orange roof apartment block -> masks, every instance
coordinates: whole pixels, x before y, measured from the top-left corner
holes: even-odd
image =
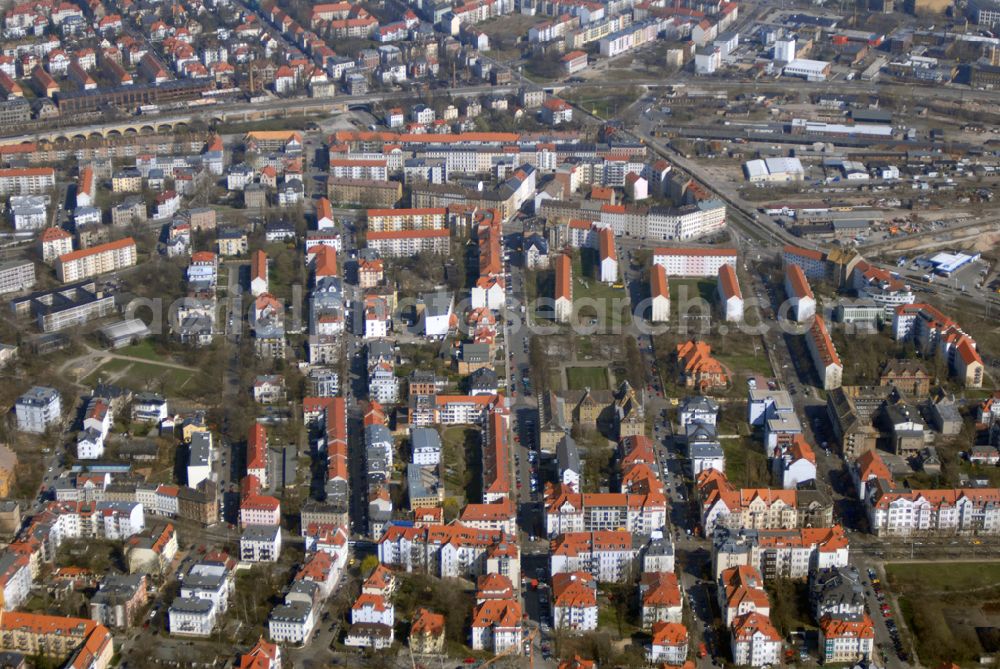
[[[569,254],[563,253],[555,256],[554,260],[555,280],[554,298],[555,302],[555,321],[563,323],[568,323],[572,315],[573,305],[572,262]]]
[[[262,294],[268,292],[269,281],[268,258],[267,254],[262,250],[257,250],[251,255],[250,283],[251,293],[255,298]]]
[[[806,344],[817,372],[823,381],[823,389],[828,390],[838,388],[842,385],[843,365],[835,346],[831,338],[824,319],[817,314],[812,325],[806,335]]]
[[[442,651],[445,638],[445,615],[434,613],[425,608],[420,608],[415,612],[410,631],[409,643],[411,652],[415,654],[436,654]]]
[[[123,239],[68,253],[58,257],[55,262],[57,277],[64,283],[70,283],[101,274],[120,270],[135,265],[137,257],[135,241],[130,236]]]

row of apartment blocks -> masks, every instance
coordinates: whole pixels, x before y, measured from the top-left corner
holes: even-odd
[[[793,266],[798,267],[807,279],[831,282],[843,292],[856,294],[854,299],[841,298],[836,302],[833,312],[837,321],[871,329],[882,323],[891,322],[898,306],[913,304],[916,300],[915,293],[909,285],[889,271],[878,267],[866,261],[854,251],[836,249],[824,252],[787,245],[782,250],[782,261],[787,271]]]
[[[546,533],[550,537],[566,533],[603,531],[623,528],[632,534],[648,536],[664,527],[667,521],[667,501],[663,487],[656,472],[657,464],[652,441],[646,436],[628,436],[621,440],[618,451],[618,467],[620,493],[580,493],[576,491],[579,485],[579,457],[564,456],[562,464],[566,464],[560,483],[546,484],[544,500]],[[576,449],[569,436],[556,452]],[[577,471],[573,472],[573,462]]]
[[[678,208],[656,207],[649,208],[632,205],[603,204],[598,208],[588,208],[581,203],[550,199],[542,199],[539,210],[540,215],[556,225],[557,240],[575,247],[594,246],[589,235],[596,235],[596,229],[608,227],[618,236],[640,237],[668,241],[685,241],[718,233],[724,229],[726,224],[726,208],[724,203],[716,200],[708,200]],[[579,224],[572,225],[573,221],[588,222],[594,225]]]
[[[892,537],[975,535],[995,535],[1000,533],[1000,488],[979,488],[912,489],[896,483],[886,463],[876,450],[866,452],[848,467],[859,498],[864,504],[871,532],[877,536]]]
[[[759,488],[737,488],[731,484],[725,474],[714,469],[708,469],[699,474],[696,483],[697,490],[702,509],[702,524],[707,536],[718,527],[733,529],[795,529],[805,527],[830,527],[833,521],[833,505],[831,500],[820,491]]]
[[[203,480],[194,487],[147,483],[116,483],[110,474],[62,478],[56,481],[54,488],[57,501],[71,503],[135,503],[141,505],[145,513],[169,518],[174,517],[206,525],[218,522],[219,516],[216,485],[211,480]]]
[[[829,518],[813,516],[803,520],[792,509],[798,505],[793,491],[744,490],[737,492],[727,488],[724,477],[709,469],[699,477],[699,492],[710,500],[739,496],[745,511],[737,516],[728,516],[726,524],[704,522],[712,538],[712,572],[718,583],[717,592],[724,621],[729,629],[732,656],[735,664],[757,667],[767,666],[781,661],[782,638],[770,620],[771,607],[764,580],[785,579],[808,580],[811,604],[820,630],[820,657],[827,662],[850,662],[870,658],[874,644],[874,627],[867,615],[864,591],[858,578],[856,592],[843,583],[843,575],[850,573],[848,539],[842,527],[829,524]]]
[[[978,388],[982,386],[985,373],[985,366],[974,339],[962,330],[956,322],[931,305],[922,302],[899,306],[895,310],[892,330],[894,339],[901,341],[912,341],[925,357],[940,356],[946,363],[949,371],[961,383],[967,387]]]

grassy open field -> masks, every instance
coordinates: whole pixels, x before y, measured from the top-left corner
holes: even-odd
[[[596,254],[588,253],[585,258],[575,253],[573,260],[573,291],[574,309],[580,320],[589,323],[589,318],[596,318],[601,325],[624,325],[629,323],[631,316],[626,294],[623,288],[618,288],[598,281],[595,264]],[[593,300],[596,307],[591,304],[582,305],[578,302],[585,299]]]
[[[579,86],[564,95],[566,100],[599,117],[605,119],[615,117],[638,99],[642,95],[643,89],[637,86],[623,85],[610,85],[603,83],[590,86]]]
[[[757,445],[748,438],[720,440],[725,456],[725,468],[727,476],[731,482],[740,487],[765,487],[771,484],[768,468],[767,458]]]
[[[713,279],[689,278],[682,278],[670,277],[669,282],[671,305],[675,310],[684,302],[700,298],[712,305],[716,299],[716,286],[717,282]]]
[[[146,363],[119,359],[113,359],[104,363],[84,379],[83,383],[93,385],[99,380],[110,382],[126,387],[134,391],[153,390],[169,395],[184,395],[185,388],[188,387],[195,375],[194,371],[171,367],[150,362]]]
[[[570,390],[581,390],[585,388],[589,388],[593,390],[601,390],[609,388],[608,375],[608,369],[601,367],[571,367],[566,369],[567,382]]]
[[[981,654],[997,652],[1000,641],[1000,562],[938,562],[934,563],[890,563],[885,566],[890,591],[898,595],[899,608],[914,641],[916,651],[923,666],[933,666],[945,661],[974,666]]]
[[[152,342],[145,340],[136,344],[116,350],[115,353],[123,356],[136,357],[154,361],[160,361],[162,356],[155,351]]]
[[[478,483],[476,468],[477,462],[470,461],[469,454],[470,447],[479,442],[479,437],[477,432],[464,426],[452,426],[442,431],[442,479],[444,483],[446,498],[454,498],[462,507],[467,500],[476,498],[469,496],[473,488],[478,488]]]

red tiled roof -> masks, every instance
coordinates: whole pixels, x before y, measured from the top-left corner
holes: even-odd
[[[554,298],[558,300],[561,298],[571,299],[572,293],[572,270],[570,257],[565,254],[558,254],[555,259],[555,287]]]
[[[794,297],[815,299],[807,278],[801,268],[797,265],[792,264],[787,267],[786,272],[787,281]]]
[[[661,296],[668,298],[670,297],[668,280],[664,266],[660,264],[656,264],[652,266],[651,275],[651,296],[654,298]]]
[[[126,248],[130,246],[135,248],[135,241],[131,236],[123,239],[98,245],[90,248],[73,251],[59,256],[58,260],[62,263],[70,262],[93,255],[104,252],[117,250]]]
[[[724,300],[734,297],[742,299],[742,295],[741,291],[734,268],[728,264],[723,264],[719,270],[719,284],[722,290]]]

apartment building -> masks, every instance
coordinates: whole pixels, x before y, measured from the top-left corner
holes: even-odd
[[[30,557],[13,551],[6,551],[0,555],[0,592],[3,596],[2,609],[6,611],[20,607],[29,597],[32,584],[32,570]]]
[[[828,331],[826,323],[822,316],[817,315],[805,336],[807,349],[809,350],[812,361],[818,375],[823,382],[823,390],[829,390],[838,388],[842,385],[843,369],[843,364]]]
[[[181,578],[181,587],[179,596],[174,599],[168,610],[168,617],[170,634],[181,636],[207,637],[211,635],[219,619],[229,606],[229,601],[235,588],[234,569],[237,563],[224,553],[218,552],[209,552],[202,560],[191,566]]]
[[[781,662],[782,637],[775,628],[768,617],[757,613],[750,613],[739,617],[734,620],[730,630],[731,636],[731,650],[734,664],[740,666],[762,667],[766,665],[776,665]]]
[[[665,268],[662,264],[654,264],[651,269],[650,280],[651,311],[650,320],[655,323],[661,323],[668,322],[670,317],[670,290]]]
[[[646,629],[655,627],[657,623],[667,622],[672,623],[682,623],[683,605],[682,593],[677,575],[671,572],[644,572],[641,577],[639,583],[639,593],[642,627]]]
[[[494,656],[519,651],[521,647],[523,634],[521,606],[513,599],[487,599],[477,604],[473,611],[471,627],[471,647],[475,650],[483,650],[491,652]]]
[[[677,345],[676,354],[677,366],[680,372],[680,380],[687,388],[696,388],[700,393],[712,388],[725,387],[729,380],[726,368],[715,358],[711,354],[711,346],[703,341],[691,340]]]
[[[721,527],[713,535],[713,574],[718,580],[726,569],[746,565],[753,567],[766,579],[781,578],[804,579],[813,571],[847,566],[849,558],[849,542],[842,526],[812,527],[794,530],[729,530]]]
[[[598,611],[596,593],[597,584],[591,574],[586,572],[555,573],[552,578],[552,604],[554,629],[571,632],[586,632],[597,629],[597,617]]]
[[[369,232],[399,231],[447,229],[447,208],[425,208],[417,209],[411,208],[409,209],[368,209],[367,214],[367,226]]]
[[[308,641],[315,627],[316,620],[315,609],[311,602],[307,602],[300,599],[291,600],[293,594],[286,595],[286,602],[273,608],[268,617],[268,636],[276,643],[300,646]]]
[[[605,204],[599,210],[583,209],[578,205],[552,200],[544,200],[541,207],[541,213],[561,222],[580,220],[589,220],[601,227],[608,227],[618,236],[640,237],[666,241],[686,241],[720,232],[726,225],[726,206],[719,200],[708,200],[676,208]],[[623,186],[629,173],[638,174],[644,170],[644,164],[609,159],[604,161],[601,171],[592,166],[592,172],[600,172],[600,176],[583,174],[579,177],[581,181],[616,186]]]
[[[141,574],[127,575],[108,574],[103,579],[97,593],[90,600],[90,616],[92,620],[112,628],[127,629],[136,624],[138,617],[148,600],[146,576]]]
[[[671,622],[656,622],[652,628],[652,638],[646,658],[649,663],[659,666],[683,666],[687,661],[689,649],[689,637],[687,629],[681,623]]]
[[[420,608],[414,614],[410,629],[409,642],[410,651],[416,655],[431,654],[439,654],[444,647],[445,635],[445,615],[434,613],[424,608]]]
[[[744,302],[734,266],[729,264],[723,264],[719,270],[717,291],[721,313],[725,322],[742,322],[744,313]]]
[[[665,496],[658,489],[645,494],[607,493],[576,493],[561,485],[546,487],[546,531],[549,536],[567,533],[604,531],[622,528],[631,533],[649,535],[652,531],[662,528],[666,521],[667,507]]]
[[[590,532],[573,532],[557,535],[551,542],[551,574],[568,573],[583,571],[590,574],[599,582],[621,582],[631,577],[636,567],[636,560],[639,552],[632,534],[624,530],[611,530]]]
[[[865,586],[860,573],[855,566],[846,566],[827,569],[816,569],[811,572],[809,582],[809,599],[815,620],[828,619],[860,621],[866,616],[867,600]]]
[[[859,298],[870,300],[883,310],[880,320],[890,320],[897,307],[915,303],[916,297],[910,286],[900,279],[895,278],[889,271],[879,268],[864,261],[860,261],[852,270],[849,277],[851,286],[856,291]]]
[[[502,501],[493,503],[473,504],[467,504],[459,516],[459,522],[468,527],[490,530],[499,530],[509,534],[516,534],[516,513],[514,504],[507,498]]]
[[[388,161],[384,159],[341,159],[337,158],[329,160],[330,178],[335,179],[366,180],[384,182],[388,180]]]
[[[268,483],[267,470],[267,453],[268,447],[267,428],[262,424],[255,421],[248,434],[246,452],[246,465],[247,475],[255,477],[255,481],[262,487],[266,487]]]
[[[52,227],[44,230],[39,237],[42,250],[42,258],[44,263],[51,263],[59,257],[73,250],[73,236],[68,232],[60,228]]]
[[[280,556],[282,542],[281,537],[281,528],[277,525],[246,525],[240,538],[239,544],[240,550],[240,561],[249,563],[276,562]]]
[[[871,530],[876,536],[897,537],[928,535],[979,535],[990,536],[1000,533],[1000,488],[912,489],[897,487],[892,480],[878,479],[871,484],[872,489],[866,501],[866,509]]]
[[[735,267],[737,260],[737,251],[733,249],[699,248],[656,248],[653,253],[653,264],[663,266],[667,276],[704,277],[718,276],[721,267],[727,264]]]
[[[113,272],[136,264],[136,243],[130,236],[123,239],[71,252],[61,256],[55,261],[55,267],[58,278],[64,283],[70,283],[108,272]]]
[[[376,250],[381,257],[406,257],[416,255],[420,253],[428,253],[442,255],[448,252],[450,244],[450,232],[446,229],[419,229],[417,230],[387,231],[372,231],[367,234],[366,239],[368,247]]]
[[[720,575],[717,589],[720,609],[723,613],[724,622],[728,627],[739,617],[752,613],[758,613],[764,616],[770,616],[770,605],[767,593],[764,587],[764,580],[757,568],[752,565],[740,565],[724,569]]]
[[[31,613],[9,611],[0,616],[0,648],[30,656],[40,656],[58,664],[71,662],[69,666],[93,669],[106,669],[111,666],[114,651],[112,634],[106,626],[92,620]]]
[[[515,538],[498,530],[485,530],[459,525],[433,525],[422,527],[408,527],[389,525],[379,541],[378,556],[383,564],[410,572],[417,571],[426,571],[443,578],[458,577],[471,577],[489,573],[498,573],[507,577],[513,582],[520,582],[520,553]]]
[[[555,303],[554,308],[555,321],[562,323],[568,323],[572,317],[573,309],[573,291],[572,262],[570,256],[564,253],[558,255],[554,258],[555,280],[555,286],[553,298]]]
[[[76,191],[76,208],[94,206],[96,190],[96,176],[93,168],[88,165],[81,170]]]
[[[0,294],[24,291],[34,286],[36,282],[35,266],[32,261],[13,260],[0,263]]]
[[[50,167],[35,167],[31,168],[10,168],[0,169],[0,196],[42,194],[55,187],[55,169]]]
[[[483,502],[487,504],[494,504],[509,499],[512,492],[512,484],[510,478],[510,452],[507,440],[507,417],[501,412],[495,411],[489,414],[483,440],[482,471],[482,480]]]
[[[269,277],[268,256],[263,250],[257,250],[251,256],[250,279],[250,288],[252,296],[256,298],[268,291],[269,285]]]
[[[703,525],[707,534],[712,533],[716,527],[726,527],[732,529],[793,529],[812,526],[827,527],[832,524],[832,502],[818,491],[759,488],[749,488],[737,489],[731,484],[725,474],[710,468],[699,475],[696,482],[697,492],[702,505]]]
[[[15,404],[15,414],[19,431],[39,434],[44,433],[49,426],[58,424],[61,419],[61,396],[55,388],[36,386],[20,396]]]
[[[964,332],[957,323],[929,304],[921,303],[897,306],[893,321],[893,337],[900,341],[914,341],[924,356],[941,355],[946,360],[950,373],[957,377],[959,381],[968,387],[981,387],[983,381],[985,368],[974,339]]]
[[[875,639],[874,625],[869,615],[864,615],[861,620],[845,620],[828,617],[819,620],[819,649],[824,663],[849,663],[871,659],[873,655]]]
[[[261,494],[261,485],[256,476],[248,475],[243,480],[239,511],[240,526],[246,528],[252,525],[263,525],[276,526],[280,524],[281,512],[280,500],[272,496]]]
[[[829,268],[826,258],[822,252],[788,245],[784,245],[782,253],[782,261],[787,273],[789,266],[794,265],[799,267],[807,278],[823,280],[829,277]]]
[[[803,323],[816,315],[816,302],[815,297],[803,270],[797,264],[790,264],[785,269],[784,289],[790,305],[789,318],[798,323]]]

